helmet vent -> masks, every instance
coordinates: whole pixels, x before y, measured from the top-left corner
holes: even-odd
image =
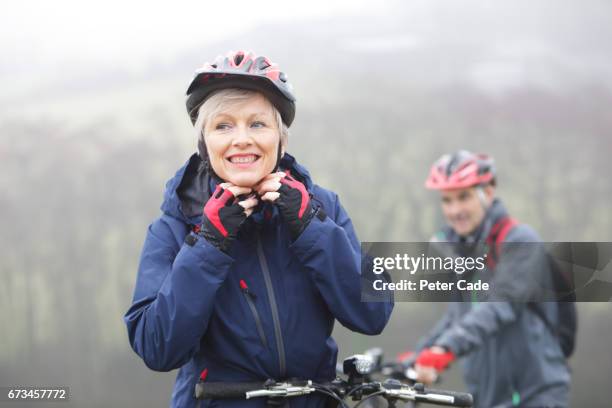
[[[266,60],[265,58],[258,58],[258,62],[257,65],[259,70],[264,70],[269,67],[270,67],[270,65]]]
[[[234,59],[234,62],[236,66],[240,65],[240,64],[243,60],[244,56],[243,54],[237,54]]]

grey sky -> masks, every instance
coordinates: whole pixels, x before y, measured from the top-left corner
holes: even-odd
[[[97,62],[119,57],[125,58],[128,63],[150,56],[160,57],[160,49],[177,51],[221,39],[231,34],[236,34],[265,23],[327,17],[339,14],[346,15],[362,13],[367,1],[357,0],[291,2],[279,0],[253,1],[207,1],[187,0],[174,2],[128,1],[118,0],[96,1],[78,1],[68,0],[46,1],[35,1],[11,2],[0,15],[0,49],[4,58],[15,64],[42,63],[53,65],[69,59],[84,62]]]
[[[11,2],[0,14],[0,81],[5,91],[0,101],[35,88],[37,82],[59,82],[95,71],[114,71],[118,69],[142,75],[152,61],[160,64],[171,63],[184,52],[191,55],[201,47],[231,38],[238,39],[240,44],[224,43],[224,46],[241,47],[255,34],[261,35],[258,44],[274,44],[276,39],[286,37],[293,28],[299,33],[293,37],[304,43],[321,44],[328,48],[338,50],[346,60],[355,58],[354,54],[402,53],[410,59],[416,58],[429,77],[454,78],[457,72],[466,80],[488,90],[495,91],[531,81],[554,90],[569,80],[612,83],[612,47],[607,39],[612,37],[612,3],[602,0],[543,0],[535,2],[528,0],[500,1],[488,0],[383,0],[376,2],[363,0],[257,1],[205,1],[187,0],[174,2],[126,1],[27,0]],[[318,45],[310,51],[325,56],[325,50]],[[319,43],[311,41],[317,35],[326,37]],[[276,49],[300,52],[285,45]],[[274,54],[282,60],[283,54]],[[308,56],[298,55],[308,61]]]

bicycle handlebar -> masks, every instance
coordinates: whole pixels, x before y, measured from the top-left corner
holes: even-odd
[[[471,394],[462,392],[424,388],[422,392],[418,392],[412,391],[415,401],[418,401],[434,403],[439,405],[443,405],[461,407],[471,407],[473,404],[473,398]]]
[[[238,382],[201,382],[196,384],[195,391],[195,397],[198,399],[221,399],[246,398],[246,393],[252,391],[262,389],[264,388],[264,383],[260,382],[236,383]]]
[[[317,387],[325,387],[330,384],[314,384],[309,381],[298,381],[289,383],[263,383],[259,382],[243,383],[221,382],[201,382],[196,384],[195,395],[196,399],[231,399],[242,398],[247,399],[259,397],[290,397],[304,395],[318,391]],[[370,383],[377,386],[372,388],[387,397],[403,400],[411,400],[419,402],[426,402],[439,405],[461,407],[471,407],[473,403],[472,395],[468,393],[431,389],[423,387],[410,387],[398,382],[387,382],[383,383]]]

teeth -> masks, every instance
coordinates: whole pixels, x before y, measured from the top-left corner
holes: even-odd
[[[256,160],[256,156],[254,155],[251,155],[247,156],[237,156],[231,157],[230,161],[233,163],[251,163],[255,161]]]

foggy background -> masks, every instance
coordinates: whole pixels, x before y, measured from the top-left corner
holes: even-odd
[[[130,349],[122,316],[130,305],[139,254],[148,224],[158,216],[165,183],[195,150],[196,141],[184,108],[184,93],[196,67],[228,50],[249,49],[269,56],[288,73],[299,102],[287,149],[308,168],[316,182],[337,192],[363,241],[424,241],[441,225],[437,197],[422,187],[431,162],[443,153],[463,148],[490,153],[497,159],[499,193],[514,217],[535,227],[546,241],[612,241],[610,158],[612,151],[612,3],[601,1],[451,1],[437,0],[372,2],[354,1],[293,3],[277,1],[237,3],[229,6],[192,1],[164,7],[144,2],[75,2],[65,1],[12,3],[0,17],[0,386],[69,386],[72,400],[65,407],[134,407],[167,406],[176,373],[152,373]],[[577,351],[571,359],[573,406],[609,407],[609,374],[612,369],[610,304],[581,304]],[[444,304],[397,304],[388,328],[378,338],[352,334],[338,325],[336,333],[341,358],[375,345],[384,347],[388,357],[413,346],[442,313]],[[463,389],[459,371],[455,366],[438,386]]]

